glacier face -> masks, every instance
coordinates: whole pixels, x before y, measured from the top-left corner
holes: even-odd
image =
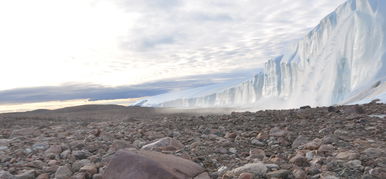
[[[364,94],[361,90],[367,90],[377,83],[384,83],[386,76],[386,0],[349,0],[323,19],[305,38],[298,42],[294,49],[287,50],[290,52],[266,62],[263,70],[251,79],[238,84],[225,85],[221,88],[206,87],[179,92],[155,96],[139,103],[144,106],[179,107],[213,107],[217,106],[248,107],[257,106],[261,108],[289,108],[303,105],[322,106],[342,103],[350,99],[364,100],[365,96],[357,99],[358,94]]]

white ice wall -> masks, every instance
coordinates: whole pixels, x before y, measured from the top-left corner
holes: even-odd
[[[174,94],[161,95],[155,100],[149,99],[144,105],[154,106],[177,107],[240,106],[252,106],[262,101],[266,102],[271,98],[283,100],[277,107],[296,107],[302,105],[311,105],[315,106],[336,104],[351,96],[354,91],[367,88],[382,79],[386,77],[386,0],[349,0],[321,21],[303,40],[299,41],[291,53],[288,53],[266,62],[264,70],[256,75],[253,79],[244,82],[212,93],[201,93],[204,95],[183,95],[177,99],[167,99]]]

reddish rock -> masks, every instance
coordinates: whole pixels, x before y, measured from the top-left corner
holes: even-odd
[[[251,173],[241,173],[238,178],[239,179],[253,179],[254,177],[255,176]]]

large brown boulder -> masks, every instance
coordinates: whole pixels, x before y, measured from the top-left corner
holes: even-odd
[[[107,167],[103,175],[104,179],[172,179],[210,179],[204,168],[195,163],[191,161],[174,156],[151,151],[123,150],[119,150],[114,156]]]

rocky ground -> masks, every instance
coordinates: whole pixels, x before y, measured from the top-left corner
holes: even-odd
[[[64,179],[69,178],[110,178],[103,175],[114,154],[120,149],[128,148],[139,151],[155,151],[180,157],[195,162],[208,172],[210,178],[237,178],[241,179],[260,178],[299,178],[326,179],[343,178],[386,179],[386,104],[371,103],[359,106],[346,106],[315,108],[304,107],[300,109],[288,110],[272,110],[253,112],[236,112],[229,114],[210,114],[204,115],[184,113],[163,113],[151,108],[109,106],[108,110],[104,107],[81,107],[50,111],[41,110],[27,113],[0,114],[0,179],[16,178],[21,179],[37,178],[41,179],[50,178]]]

